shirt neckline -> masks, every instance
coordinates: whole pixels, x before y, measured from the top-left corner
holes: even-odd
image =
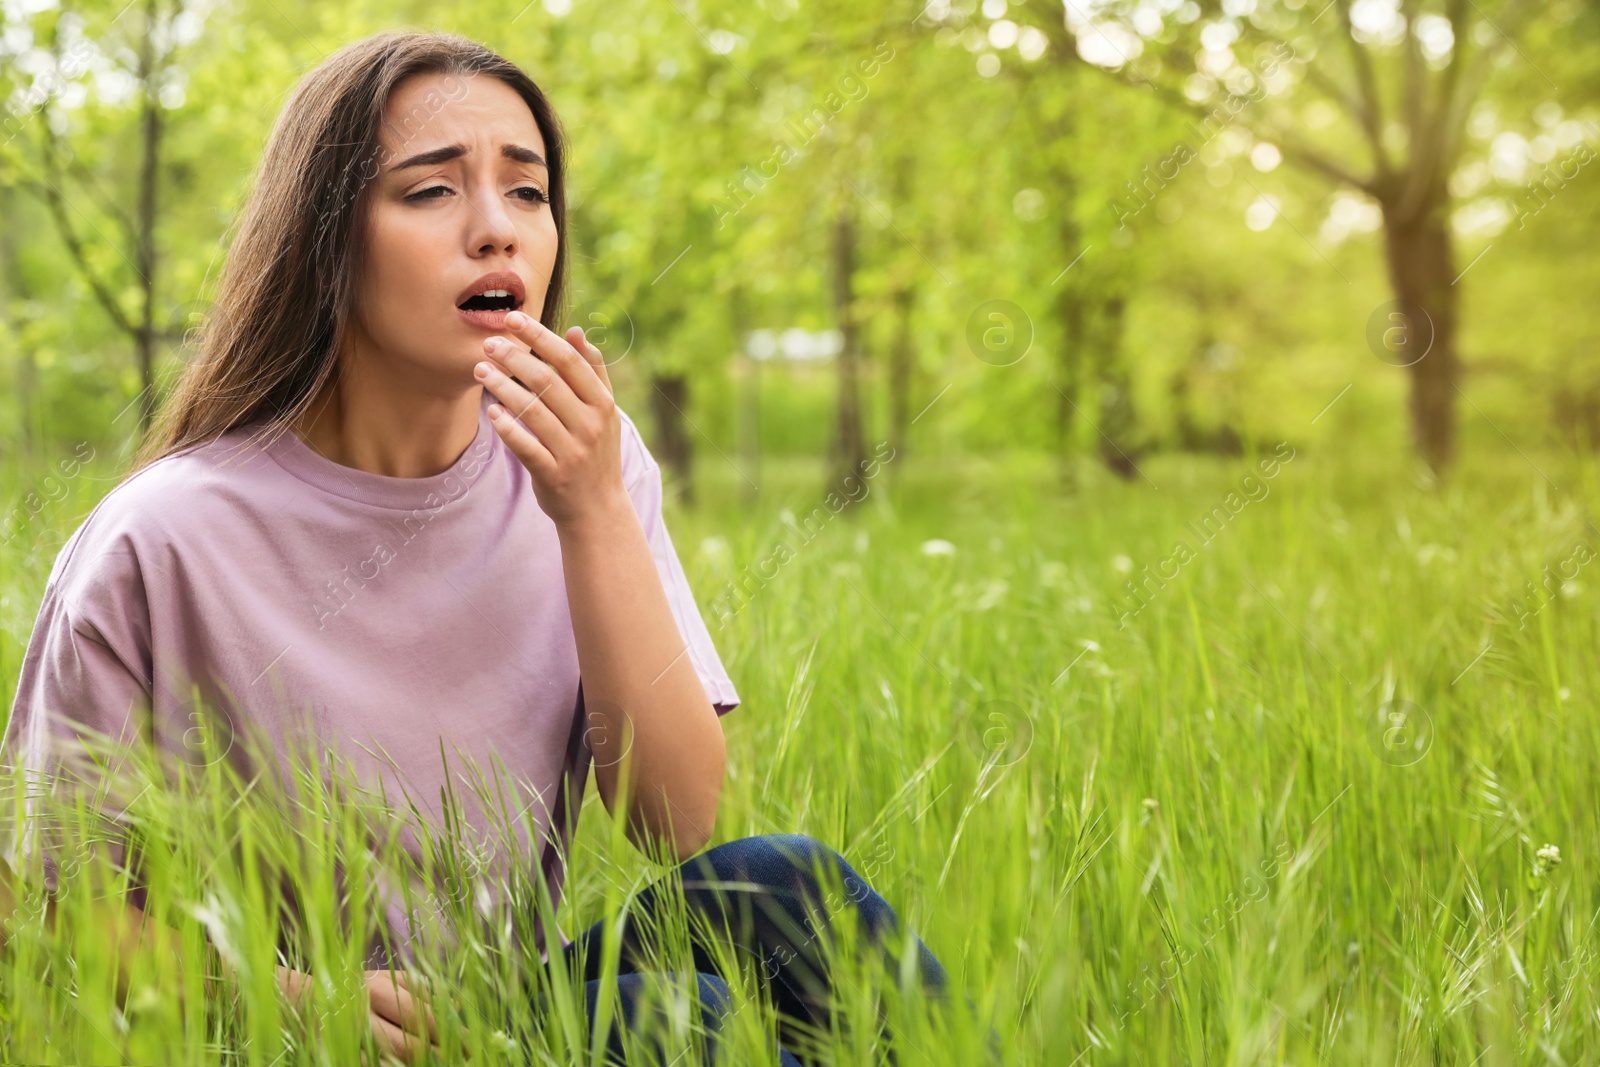
[[[485,388],[480,399],[477,429],[474,439],[449,467],[435,475],[420,477],[396,477],[367,472],[335,462],[313,448],[287,426],[266,445],[265,451],[290,474],[316,488],[341,497],[377,507],[403,510],[432,509],[459,497],[479,479],[493,457],[492,440],[496,435],[486,413],[488,392]]]

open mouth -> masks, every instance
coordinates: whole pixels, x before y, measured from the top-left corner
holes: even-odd
[[[503,270],[484,274],[457,294],[456,308],[470,321],[482,327],[497,329],[502,328],[505,313],[515,310],[521,310],[525,301],[525,286],[520,276],[514,271]]]
[[[520,308],[520,300],[508,290],[500,289],[476,294],[465,301],[457,305],[462,311],[508,311]]]

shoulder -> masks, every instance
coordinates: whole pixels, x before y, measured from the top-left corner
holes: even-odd
[[[164,568],[181,542],[229,514],[237,514],[239,500],[248,497],[247,482],[273,465],[245,430],[235,430],[207,442],[155,461],[127,475],[96,503],[57,555],[45,588],[72,595],[104,582],[109,576]],[[68,594],[69,604],[79,598]]]

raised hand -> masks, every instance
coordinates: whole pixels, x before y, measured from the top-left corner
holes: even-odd
[[[476,366],[476,376],[504,406],[491,405],[490,414],[497,432],[529,471],[540,507],[558,526],[573,527],[628,503],[621,476],[620,417],[616,409],[611,385],[601,352],[587,341],[580,327],[570,327],[564,339],[521,312],[508,313],[505,327],[520,343],[500,336],[485,340],[487,359]]]

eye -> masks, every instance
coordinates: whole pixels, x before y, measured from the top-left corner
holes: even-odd
[[[534,194],[526,199],[530,202],[549,203],[548,197],[543,190],[536,186],[529,186],[527,187],[521,187],[512,191],[516,194],[529,193]]]
[[[430,187],[409,195],[404,198],[407,202],[412,201],[432,199],[436,199],[436,197],[426,195],[437,191],[450,192],[449,187],[441,185]]]

